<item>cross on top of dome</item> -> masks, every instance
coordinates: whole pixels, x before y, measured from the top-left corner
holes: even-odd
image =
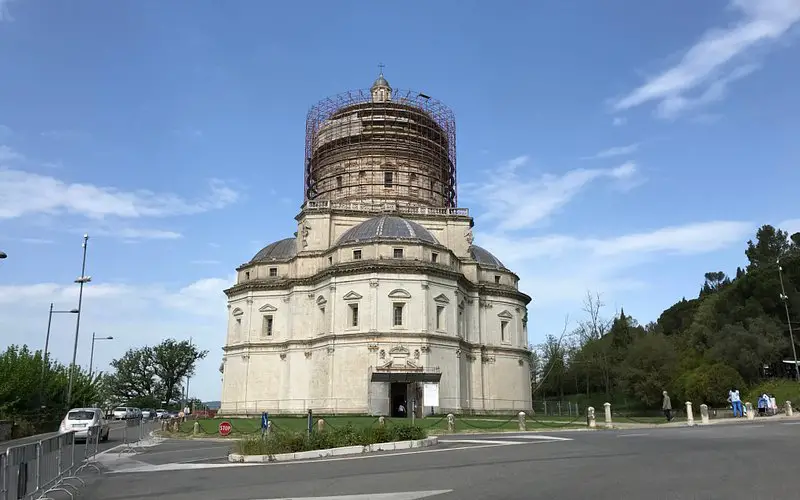
[[[372,98],[373,102],[383,102],[391,100],[391,95],[392,89],[388,82],[385,78],[383,72],[384,64],[379,64],[380,71],[379,75],[372,85],[371,89]]]

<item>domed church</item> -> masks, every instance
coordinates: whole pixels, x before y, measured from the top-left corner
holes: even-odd
[[[294,236],[270,243],[237,270],[237,283],[225,291],[228,299],[228,327],[221,370],[223,384],[220,414],[230,416],[307,413],[408,416],[435,413],[485,413],[527,410],[531,405],[526,306],[532,299],[519,290],[519,277],[488,250],[473,244],[473,221],[467,209],[457,207],[455,119],[449,108],[424,93],[392,89],[382,72],[369,90],[353,91],[323,100],[309,111],[306,126],[304,199]]]

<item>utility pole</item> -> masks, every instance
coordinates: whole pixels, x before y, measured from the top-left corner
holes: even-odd
[[[793,355],[793,360],[794,364],[796,381],[800,382],[800,367],[798,367],[798,362],[796,348],[793,336],[793,332],[791,319],[788,306],[788,297],[786,293],[782,276],[782,267],[780,264],[780,260],[777,261],[781,288],[781,292],[780,297],[783,302],[788,325]]]
[[[82,308],[82,296],[84,284],[91,281],[91,277],[85,275],[86,262],[86,258],[89,235],[85,234],[83,238],[83,254],[81,276],[74,281],[80,285],[79,293],[78,310],[76,324],[72,362],[70,366],[68,390],[66,401],[69,408],[72,401],[72,392],[74,381],[76,360],[80,327],[80,320]]]
[[[184,408],[189,406],[189,389],[190,377],[188,373],[187,374],[186,384],[185,395],[185,399]],[[191,349],[192,346],[192,337],[190,335],[189,345]]]
[[[40,380],[39,401],[39,405],[42,406],[43,399],[44,383],[45,374],[49,359],[49,341],[53,314],[65,313],[72,314],[77,314],[79,309],[63,310],[54,310],[54,305],[51,301],[49,309],[48,322],[47,326],[46,337],[43,355],[43,359]]]

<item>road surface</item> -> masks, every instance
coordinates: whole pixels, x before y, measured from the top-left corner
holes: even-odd
[[[384,500],[548,499],[704,499],[796,498],[800,487],[800,476],[797,472],[797,450],[800,445],[800,421],[721,426],[668,428],[621,431],[561,432],[545,434],[558,440],[547,440],[530,433],[447,436],[436,448],[293,463],[278,463],[251,465],[229,464],[222,460],[227,444],[221,443],[188,441],[168,441],[134,457],[128,465],[107,473],[83,492],[83,499],[128,500],[153,497],[162,500],[195,500],[199,497],[237,500],[296,499]]]

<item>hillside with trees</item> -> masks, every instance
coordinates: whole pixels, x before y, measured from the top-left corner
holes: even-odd
[[[800,232],[789,237],[787,232],[764,224],[745,248],[746,267],[737,269],[730,275],[723,271],[706,272],[696,297],[682,299],[663,311],[656,321],[643,325],[622,309],[607,316],[600,294],[588,293],[583,307],[585,316],[575,329],[559,336],[549,336],[535,351],[536,368],[532,372],[534,400],[550,399],[580,401],[582,406],[593,404],[601,407],[603,400],[632,409],[659,408],[662,390],[668,390],[675,401],[690,401],[724,408],[729,388],[738,387],[744,395],[764,391],[775,392],[777,398],[800,399],[800,383],[795,381],[794,366],[783,361],[793,359],[778,262],[782,269],[783,286],[795,335],[800,329]]]

